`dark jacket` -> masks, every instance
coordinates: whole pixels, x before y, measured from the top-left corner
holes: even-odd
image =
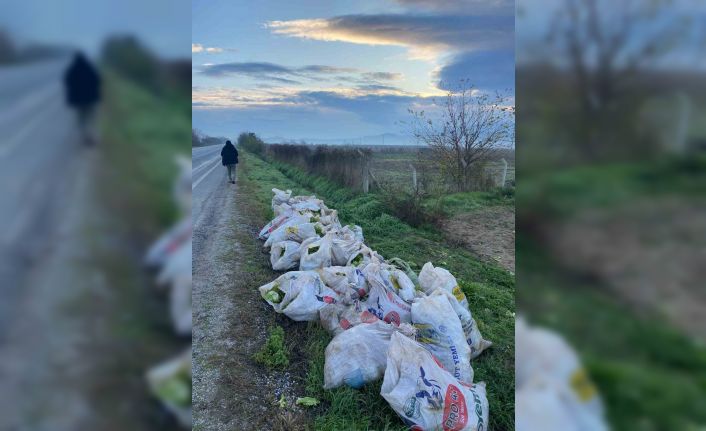
[[[65,74],[64,79],[66,90],[66,97],[68,105],[75,108],[78,108],[91,106],[99,102],[101,97],[101,79],[98,72],[82,54],[77,54],[70,65]]]
[[[222,162],[224,166],[238,163],[238,153],[236,149],[233,144],[225,144],[221,152]]]

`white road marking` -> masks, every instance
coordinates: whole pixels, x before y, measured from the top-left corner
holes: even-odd
[[[216,160],[222,159],[221,158],[221,156],[219,155],[201,164],[197,167],[192,169],[192,175],[207,165],[214,162]]]
[[[6,144],[0,147],[0,158],[7,156],[17,145],[24,142],[31,132],[36,130],[37,126],[43,123],[48,114],[53,114],[62,106],[59,104],[54,104],[50,105],[46,105],[47,109],[35,115],[28,121],[12,136],[8,138]]]
[[[199,183],[204,179],[215,169],[221,165],[219,163],[215,163],[210,169],[195,182],[192,185],[192,190],[194,190]]]
[[[12,109],[6,109],[2,112],[0,112],[0,124],[10,123],[14,120],[29,116],[29,112],[37,108],[41,108],[41,102],[51,101],[52,102],[61,97],[61,87],[56,83],[52,83],[36,91],[22,97],[14,102]]]

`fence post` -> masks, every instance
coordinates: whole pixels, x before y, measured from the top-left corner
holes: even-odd
[[[507,161],[504,158],[501,160],[503,164],[502,179],[501,184],[500,182],[500,187],[501,187],[505,188],[508,165]]]
[[[412,181],[413,191],[416,191],[417,189],[417,173],[415,168],[410,162],[409,167],[411,168],[412,174]]]
[[[369,159],[360,149],[358,152],[361,156],[362,172],[362,185],[363,193],[369,193],[369,172],[370,174]]]

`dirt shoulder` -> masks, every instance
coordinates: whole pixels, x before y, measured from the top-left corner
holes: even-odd
[[[193,414],[195,430],[290,429],[292,425],[307,422],[300,412],[294,412],[285,417],[280,412],[277,402],[283,394],[288,400],[304,395],[299,383],[306,370],[304,356],[299,350],[302,346],[292,346],[290,367],[285,371],[270,371],[254,361],[253,356],[264,344],[271,326],[276,323],[284,327],[289,340],[298,340],[297,331],[304,331],[306,325],[289,322],[280,316],[275,316],[260,297],[257,287],[278,277],[269,267],[269,256],[262,253],[262,244],[256,239],[261,221],[247,197],[247,186],[243,184],[239,169],[237,185],[217,184],[204,204],[200,214],[194,216],[193,253],[193,288],[192,299],[193,321]]]
[[[506,205],[484,207],[476,210],[455,215],[444,221],[441,227],[450,242],[459,244],[485,261],[497,263],[505,269],[514,273],[515,269],[515,207]]]

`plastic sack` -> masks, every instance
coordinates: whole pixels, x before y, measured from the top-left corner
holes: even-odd
[[[191,335],[192,329],[192,279],[190,277],[178,279],[174,282],[170,294],[170,313],[175,333],[181,336]]]
[[[414,286],[410,279],[401,271],[389,265],[382,265],[373,262],[366,266],[362,272],[369,285],[376,284],[387,290],[391,291],[398,295],[404,302],[411,302],[415,296],[415,291]]]
[[[260,294],[274,309],[277,313],[281,313],[296,321],[312,321],[319,318],[318,312],[324,305],[337,302],[336,294],[330,289],[325,287],[319,275],[313,271],[292,271],[284,274],[274,281],[259,287]]]
[[[286,211],[280,212],[275,212],[276,216],[267,224],[262,228],[258,235],[258,238],[265,240],[269,238],[270,234],[276,230],[280,227],[295,215],[295,212],[288,207]]]
[[[163,265],[168,259],[170,255],[180,248],[179,247],[191,239],[192,233],[192,219],[189,217],[182,220],[177,224],[171,228],[156,241],[149,249],[144,260],[146,266],[151,267],[158,267]]]
[[[411,267],[409,263],[399,258],[395,257],[387,260],[387,263],[405,272],[408,278],[411,280],[415,287],[415,289],[421,289],[419,282],[418,277],[415,271]]]
[[[324,389],[332,389],[344,385],[344,384],[356,389],[360,388],[365,384],[377,380],[383,376],[387,360],[387,351],[392,333],[402,331],[408,336],[414,336],[414,329],[409,325],[403,324],[398,327],[378,320],[373,323],[361,324],[336,335],[326,348],[325,354],[324,377]]]
[[[459,303],[457,297],[445,290],[440,289],[436,289],[430,296],[440,295],[445,296],[459,318],[468,344],[471,350],[471,359],[478,357],[484,350],[492,346],[492,342],[484,339],[478,327],[476,322],[468,308]]]
[[[595,386],[591,381],[573,349],[557,334],[549,330],[531,327],[522,319],[516,319],[516,393],[522,402],[522,408],[516,411],[518,418],[522,418],[522,423],[527,424],[526,429],[532,429],[531,425],[550,423],[545,421],[557,419],[552,425],[574,424],[566,429],[587,430],[595,430],[607,429],[603,416],[603,406]],[[540,397],[547,402],[546,415],[555,417],[540,418],[534,410],[542,406],[524,398],[532,396]]]
[[[369,289],[368,285],[362,273],[359,269],[353,267],[337,266],[330,266],[332,267],[320,268],[317,271],[325,285],[335,291],[339,296],[343,304],[350,304],[354,301],[364,298],[367,294]]]
[[[345,266],[351,257],[361,249],[362,245],[362,241],[358,240],[352,232],[345,232],[340,230],[337,232],[333,233],[332,246],[332,262],[334,265]]]
[[[179,424],[185,428],[191,429],[192,425],[192,376],[191,367],[192,359],[191,350],[190,348],[180,355],[150,369],[146,374],[146,380],[151,393],[156,398],[175,416]]]
[[[290,190],[283,191],[273,187],[272,191],[274,195],[271,202],[271,207],[274,211],[276,207],[282,204],[286,204],[290,201],[292,191]]]
[[[282,241],[272,245],[270,253],[270,260],[273,270],[280,271],[288,270],[298,266],[300,257],[300,243],[293,241]]]
[[[159,286],[173,285],[178,280],[184,278],[192,279],[192,242],[190,239],[188,242],[184,243],[174,252],[170,255],[158,275],[156,281]]]
[[[381,320],[398,325],[401,323],[411,323],[411,309],[410,304],[405,301],[390,287],[381,278],[378,264],[370,264],[363,270],[363,274],[370,287],[364,308]]]
[[[290,217],[277,228],[269,234],[264,244],[264,248],[269,248],[275,243],[293,238],[298,234],[299,230],[290,228],[308,223],[310,216],[309,214],[298,214]],[[315,234],[315,230],[313,229]]]
[[[453,294],[461,305],[468,308],[468,302],[464,294],[458,284],[454,276],[446,269],[439,267],[435,267],[428,261],[422,268],[419,274],[418,278],[421,288],[425,293],[430,294],[438,288],[445,290]]]
[[[384,260],[379,254],[363,244],[358,252],[352,255],[346,264],[346,266],[352,266],[357,267],[361,269],[365,268],[368,264],[373,263],[381,264]]]
[[[321,326],[334,336],[362,323],[373,323],[380,320],[376,315],[364,308],[364,304],[356,300],[353,304],[347,305],[338,303],[334,304],[327,304],[319,310]]]
[[[465,339],[464,333],[460,321],[446,297],[442,295],[435,295],[417,299],[411,306],[411,316],[412,322],[417,331],[417,340],[438,359],[442,366],[457,379],[470,385],[473,381],[473,369],[470,363],[471,350]]]
[[[300,253],[300,264],[299,269],[302,271],[312,270],[331,266],[332,262],[331,250],[332,244],[332,237],[330,234],[326,234],[323,238],[310,238],[306,240],[301,244]]]
[[[398,333],[393,333],[388,350],[388,356],[381,394],[411,430],[424,430],[484,431],[488,429],[488,403],[486,395],[485,383],[481,382],[473,385],[467,385],[457,380],[437,363],[429,352],[418,343]]]

